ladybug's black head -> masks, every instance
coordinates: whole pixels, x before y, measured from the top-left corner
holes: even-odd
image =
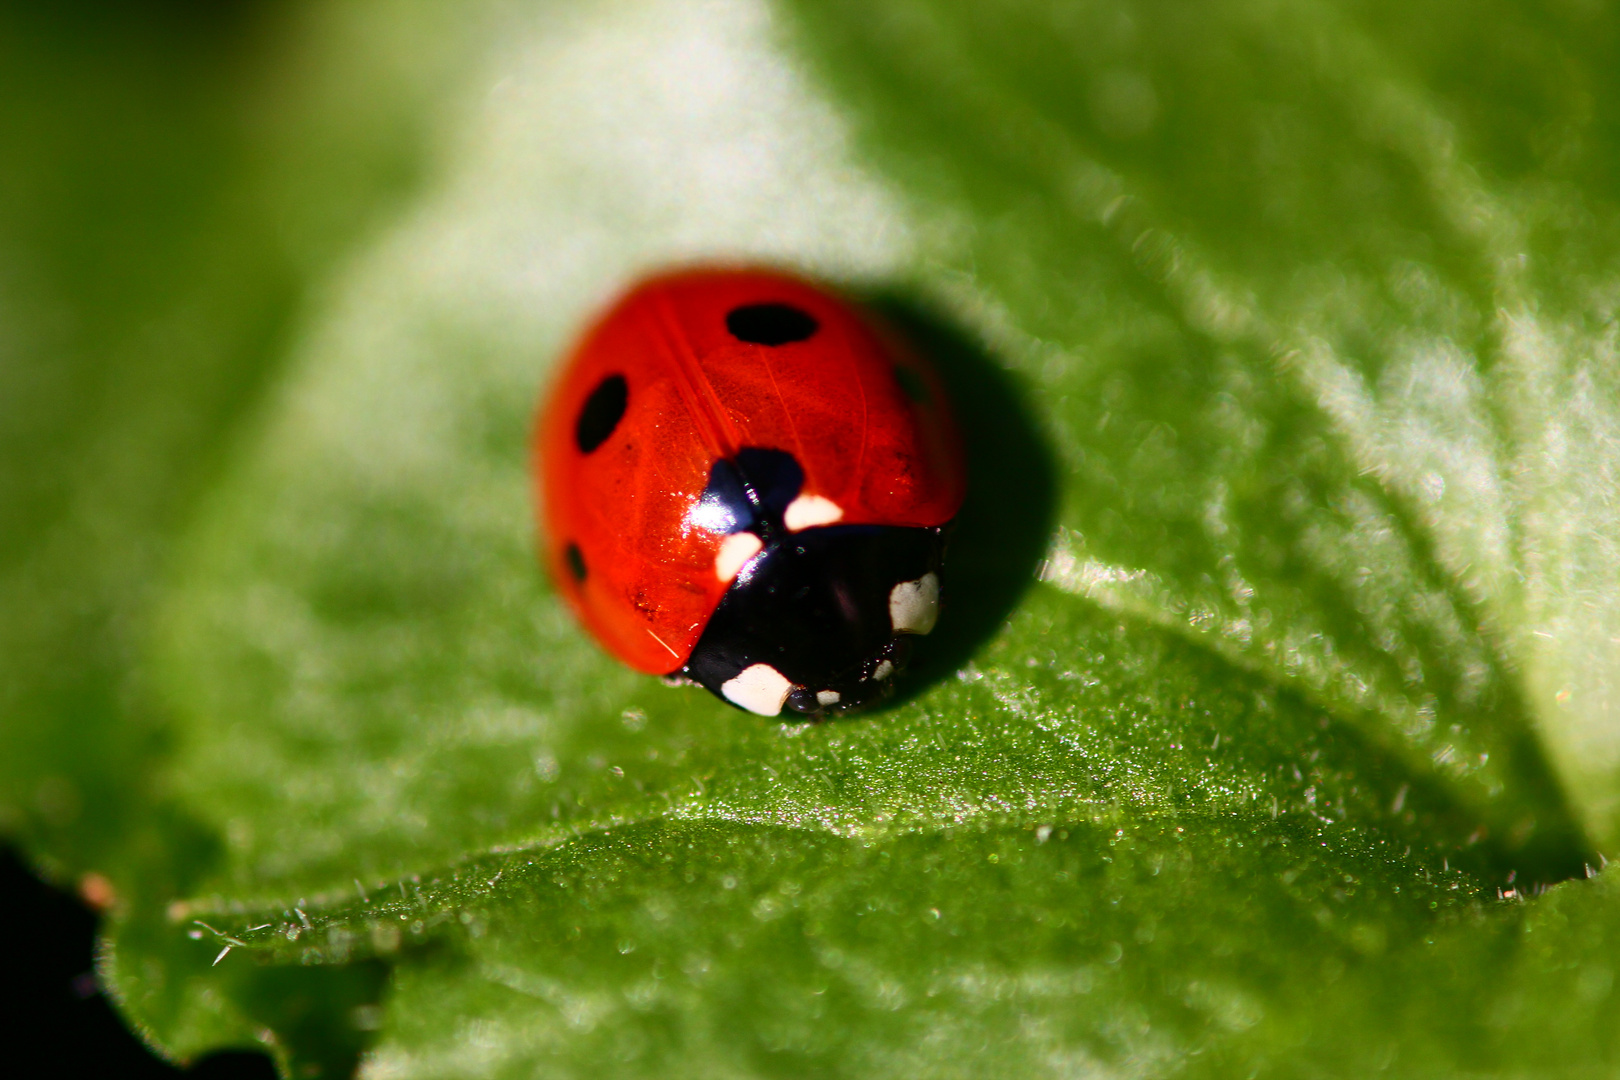
[[[939,609],[944,529],[835,524],[790,531],[783,523],[784,512],[798,496],[804,475],[790,455],[778,451],[743,450],[734,462],[717,463],[698,511],[730,533],[751,532],[762,544],[737,574],[680,674],[697,682],[738,707],[769,716],[786,709],[807,716],[850,712],[888,697],[908,658],[914,637],[932,631]]]

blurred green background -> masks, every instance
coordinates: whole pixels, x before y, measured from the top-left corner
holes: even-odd
[[[176,1061],[235,1046],[267,1049],[288,1076],[1065,1076],[1609,1075],[1620,1063],[1620,898],[1607,860],[1620,849],[1620,368],[1617,364],[1620,16],[1602,3],[1001,0],[603,0],[566,4],[373,0],[79,3],[0,8],[0,827],[44,875],[106,904],[100,979],[143,1039]],[[807,727],[764,722],[623,670],[580,635],[536,567],[526,455],[529,419],[555,357],[590,313],[642,272],[696,260],[760,260],[819,276],[888,311],[940,359],[969,437],[973,487],[952,558],[948,617],[903,701],[876,715]]]

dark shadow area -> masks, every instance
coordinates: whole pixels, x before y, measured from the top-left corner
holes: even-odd
[[[13,14],[79,31],[107,29],[139,32],[180,33],[192,38],[240,34],[260,13],[271,6],[264,0],[66,0],[48,5],[31,4],[23,0],[0,0],[0,13]]]
[[[39,881],[10,849],[0,849],[0,924],[12,928],[0,988],[0,1041],[20,1075],[105,1077],[132,1080],[185,1077],[194,1080],[273,1080],[276,1074],[268,1055],[250,1052],[226,1052],[206,1057],[185,1071],[156,1058],[123,1023],[96,985],[93,970],[96,916],[74,897]]]
[[[1581,878],[1602,862],[1571,815],[1551,815],[1545,821],[1526,816],[1508,836],[1492,833],[1470,809],[1458,805],[1451,792],[1432,776],[1412,776],[1384,748],[1374,745],[1350,724],[1339,724],[1347,736],[1364,744],[1368,753],[1390,763],[1381,783],[1397,831],[1415,826],[1419,836],[1451,838],[1449,864],[1507,891],[1526,898],[1562,881]],[[1526,735],[1527,744],[1518,748],[1525,761],[1539,761],[1539,747]]]
[[[1498,756],[1506,765],[1505,774],[1525,809],[1519,819],[1494,832],[1482,829],[1477,857],[1485,861],[1482,871],[1487,878],[1527,891],[1582,876],[1600,861],[1538,736],[1534,712],[1519,682],[1509,678],[1494,679],[1483,699],[1471,702],[1453,689],[1444,698],[1447,714],[1478,730],[1489,726],[1507,752]],[[1369,494],[1380,499],[1385,513],[1396,523],[1404,540],[1416,553],[1416,565],[1435,568],[1444,564],[1432,538],[1406,500],[1376,488]],[[1468,626],[1487,627],[1493,623],[1466,589],[1436,573],[1430,587],[1443,591]],[[1482,633],[1498,672],[1512,672],[1517,665],[1492,635]]]
[[[310,1080],[331,1080],[354,1076],[381,1020],[381,1004],[390,971],[389,964],[373,959],[363,959],[341,964],[305,966],[291,963],[243,965],[224,985],[230,998],[255,1022],[275,1031],[278,1044],[286,1051],[292,1075]]]
[[[963,666],[999,628],[1034,578],[1055,520],[1057,488],[1056,462],[1027,403],[1029,391],[1010,373],[999,367],[967,331],[949,322],[942,314],[908,297],[889,294],[866,298],[870,307],[899,329],[934,365],[946,386],[965,445],[968,474],[968,495],[950,536],[944,571],[944,607],[937,629],[919,646],[894,702],[907,701]]]
[[[1324,805],[1321,813],[1301,805],[1285,806],[1284,813],[1312,815],[1321,821],[1351,821],[1370,836],[1382,834],[1411,851],[1425,850],[1427,862],[1465,873],[1487,887],[1497,887],[1507,898],[1530,897],[1559,882],[1586,876],[1600,861],[1571,816],[1552,813],[1538,820],[1528,812],[1509,834],[1494,833],[1481,817],[1480,808],[1460,801],[1453,790],[1432,772],[1414,771],[1401,755],[1367,735],[1374,725],[1331,714],[1296,688],[1269,683],[1264,676],[1251,673],[1248,677],[1273,687],[1279,703],[1286,702],[1286,712],[1310,723],[1294,729],[1274,747],[1311,775],[1323,763],[1330,764],[1325,779],[1331,779],[1333,763],[1350,766],[1356,780],[1349,793],[1349,817],[1344,804]],[[1191,647],[1223,665],[1231,662],[1196,637],[1161,630],[1184,647]]]

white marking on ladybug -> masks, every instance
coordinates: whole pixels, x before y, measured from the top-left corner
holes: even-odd
[[[838,691],[830,690],[823,690],[816,693],[817,703],[823,706],[828,706],[839,703],[841,699],[841,695]]]
[[[763,543],[759,537],[749,532],[739,532],[727,536],[723,539],[715,559],[715,573],[722,582],[731,582],[750,559],[762,549]]]
[[[936,573],[930,572],[914,581],[900,583],[894,586],[889,595],[889,610],[893,631],[927,635],[935,627],[939,613],[940,583]]]
[[[799,495],[786,509],[783,516],[784,524],[791,533],[813,527],[830,524],[839,521],[843,516],[843,511],[837,504],[826,498],[815,495]]]
[[[879,662],[873,672],[872,679],[876,681],[883,681],[890,677],[894,671],[894,666],[891,661],[886,659]]]
[[[793,688],[792,683],[768,664],[756,662],[722,685],[721,690],[725,698],[748,711],[765,716],[777,716]]]

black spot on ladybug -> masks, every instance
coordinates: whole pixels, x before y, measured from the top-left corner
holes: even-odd
[[[804,471],[792,454],[779,450],[745,447],[736,454],[736,464],[756,504],[770,517],[779,518],[799,495],[804,485]]]
[[[565,559],[571,574],[576,583],[583,583],[587,576],[587,569],[582,552],[576,543],[569,543],[565,550]]]
[[[726,325],[730,333],[739,340],[759,345],[776,346],[806,340],[817,332],[819,324],[813,316],[799,308],[784,303],[763,303],[741,306],[730,311],[726,317]]]
[[[929,396],[927,385],[919,374],[912,369],[901,365],[896,365],[893,370],[897,381],[905,395],[913,402],[917,404],[925,404]]]
[[[715,533],[729,534],[752,529],[765,532],[781,528],[781,516],[801,491],[804,483],[803,469],[791,454],[780,450],[746,447],[738,451],[734,459],[721,459],[712,466],[708,483],[691,515],[691,521]]]
[[[628,398],[628,385],[623,375],[614,374],[604,378],[590,394],[581,410],[576,423],[576,443],[582,453],[589,454],[605,442],[617,427],[626,410]]]

